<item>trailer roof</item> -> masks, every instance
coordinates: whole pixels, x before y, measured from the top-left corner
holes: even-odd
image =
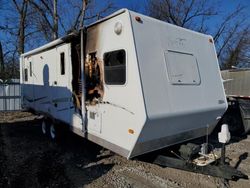
[[[86,27],[88,28],[100,23],[112,18],[117,16],[118,15],[119,15],[127,11],[128,11],[130,10],[124,8],[122,9],[121,9],[115,12],[108,16],[96,21],[97,22],[92,23]]]
[[[60,44],[65,43],[71,40],[79,35],[79,33],[74,32],[72,33],[71,33],[65,36],[55,40],[42,46],[30,51],[20,55],[22,56],[20,57],[24,57],[39,53],[40,52],[45,51],[54,47]]]

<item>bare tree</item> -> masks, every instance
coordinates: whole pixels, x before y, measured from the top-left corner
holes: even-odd
[[[3,11],[2,15],[4,20],[5,20],[1,26],[0,27],[0,31],[4,34],[5,34],[6,39],[8,37],[7,41],[3,41],[5,46],[9,45],[12,48],[7,51],[7,54],[11,52],[12,53],[16,54],[17,52],[20,56],[20,54],[24,53],[27,40],[26,40],[28,36],[34,33],[30,27],[32,25],[29,25],[28,21],[30,16],[29,5],[29,1],[27,0],[11,0],[7,7],[7,4],[5,8]],[[3,16],[6,15],[5,17]]]
[[[79,1],[70,1],[69,4],[76,9],[76,12],[78,12],[75,17],[71,20],[71,22],[69,30],[77,30],[82,27],[83,27],[85,22],[90,22],[94,20],[97,20],[103,17],[103,15],[104,15],[109,12],[115,8],[114,4],[110,1],[106,1],[105,5],[99,9],[97,7],[97,2],[94,0],[81,0],[81,4]]]
[[[53,16],[54,24],[53,22],[54,26],[53,31],[53,36],[54,40],[58,38],[58,21],[57,6],[57,0],[54,0],[53,3]]]
[[[18,3],[16,0],[12,0],[13,3],[19,18],[18,36],[18,53],[20,54],[24,53],[25,45],[25,36],[26,22],[28,6],[28,1],[24,0],[23,1]]]
[[[4,82],[8,79],[13,78],[18,78],[19,76],[19,70],[18,72],[19,67],[17,63],[16,64],[17,60],[16,56],[13,52],[12,54],[8,51],[5,53],[3,53],[2,45],[0,41],[0,80],[1,78]]]
[[[34,12],[38,12],[37,19],[38,22],[35,23],[38,29],[39,30],[44,33],[46,37],[49,41],[53,39],[54,40],[58,38],[58,18],[59,20],[58,13],[58,1],[56,0],[34,0],[30,0],[31,7],[34,9]]]
[[[209,1],[203,0],[186,0],[188,1],[180,0],[149,0],[146,8],[149,15],[156,18],[181,27],[189,28],[194,29],[198,31],[204,32],[205,28],[204,27],[204,21],[210,17],[211,16],[216,15],[218,14],[214,7],[207,2]],[[199,21],[199,24],[197,24],[197,21]]]
[[[0,8],[1,12],[0,13],[2,19],[0,23],[1,41],[3,49],[3,54],[4,64],[9,75],[18,75],[18,56],[28,50],[39,46],[45,43],[55,39],[59,36],[67,34],[68,31],[77,30],[83,26],[84,22],[88,23],[91,21],[101,18],[113,8],[113,4],[108,1],[102,4],[102,6],[96,6],[99,1],[91,0],[67,0],[63,1],[53,0],[13,0],[9,1],[5,0],[0,0],[1,5]]]
[[[4,71],[4,63],[3,54],[1,40],[0,42],[0,76]]]
[[[33,13],[31,18],[33,23],[35,26],[36,30],[43,34],[43,35],[47,41],[51,41],[52,40],[58,38],[58,18],[59,20],[57,13],[57,0],[29,0],[30,6],[31,9]]]
[[[82,8],[79,12],[79,16],[80,14],[79,19],[80,25],[79,23],[79,28],[82,28],[84,25],[84,20],[87,6],[89,2],[88,0],[82,0]],[[78,21],[77,19],[76,23]]]
[[[4,53],[4,49],[0,49],[1,57],[1,77],[4,81],[5,80],[9,78],[16,78],[19,76],[18,65],[18,61],[17,54],[21,54],[25,52],[26,33],[28,25],[27,26],[28,6],[28,1],[26,0],[11,0],[10,4],[9,2],[9,7],[7,7],[7,3],[6,2],[6,7],[11,9],[9,11],[7,8],[9,14],[13,15],[13,17],[12,18],[6,17],[6,22],[2,25],[0,27],[1,32],[5,34],[7,36],[9,36],[10,40],[6,41],[5,41],[4,45],[5,47],[9,44],[11,44],[11,49],[5,48],[5,52]],[[5,12],[5,9],[1,10]],[[2,48],[2,44],[1,47]]]
[[[208,0],[148,0],[148,4],[146,8],[149,15],[162,20],[179,26],[198,31],[199,32],[208,33],[213,35],[215,44],[217,49],[217,56],[223,65],[225,60],[230,58],[224,56],[230,56],[228,48],[231,46],[237,47],[235,40],[245,33],[241,31],[250,26],[248,25],[244,21],[245,18],[243,14],[246,7],[240,5],[232,12],[227,15],[222,15],[217,1],[216,5]],[[208,26],[212,19],[216,22],[218,22],[218,17],[220,17],[220,23],[219,23],[211,29]]]
[[[222,65],[222,69],[229,69],[233,67],[233,66],[242,67],[250,67],[250,29],[248,28],[246,28],[246,29],[242,31],[241,35],[234,41],[235,45],[229,45],[226,52],[227,54],[225,57],[224,63]]]
[[[62,3],[56,1],[58,0],[29,0],[31,8],[35,14],[32,17],[32,21],[36,28],[38,30],[42,33],[47,42],[58,37],[60,30],[62,34],[64,34],[76,30],[83,26],[84,21],[97,18],[98,20],[104,14],[109,11],[113,8],[113,3],[107,2],[101,10],[97,10],[96,2],[93,0],[71,0],[65,1],[65,5]],[[68,19],[68,26],[65,22],[66,19]],[[93,13],[92,10],[97,11]]]

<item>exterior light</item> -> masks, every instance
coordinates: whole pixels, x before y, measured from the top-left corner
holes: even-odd
[[[142,23],[142,21],[141,17],[137,16],[135,18],[136,21]]]
[[[114,32],[118,35],[120,35],[122,32],[123,26],[121,22],[116,22],[115,26],[114,27]]]

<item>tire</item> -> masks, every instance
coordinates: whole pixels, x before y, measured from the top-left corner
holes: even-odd
[[[222,118],[221,123],[219,123],[219,125],[226,124],[228,124],[231,135],[238,136],[243,134],[244,132],[243,128],[243,124],[241,115],[239,106],[237,105],[230,105],[227,110],[225,114],[224,114]]]
[[[49,135],[51,139],[51,140],[55,141],[57,138],[57,133],[55,125],[52,123],[51,123],[49,127]]]
[[[46,120],[43,120],[41,124],[41,130],[43,135],[47,135],[48,131],[48,122],[47,124]]]

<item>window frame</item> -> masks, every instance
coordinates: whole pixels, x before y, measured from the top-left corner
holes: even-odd
[[[172,50],[168,50],[164,52],[164,56],[165,62],[167,69],[167,73],[169,81],[172,85],[183,85],[183,86],[187,85],[192,86],[199,86],[201,83],[201,79],[200,70],[199,66],[198,61],[195,55],[191,53],[180,51]],[[170,53],[181,55],[187,55],[193,57],[193,60],[195,60],[190,62],[194,65],[195,65],[196,70],[196,74],[191,74],[197,76],[198,80],[193,80],[193,82],[177,82],[173,80],[172,74],[171,70],[173,69],[172,65],[176,64],[176,60],[175,63],[172,62],[170,57],[169,54],[172,54]]]
[[[32,62],[30,60],[29,64],[29,68],[30,72],[29,76],[32,77]]]
[[[66,67],[65,64],[66,66],[65,61],[65,52],[63,51],[64,52],[60,52],[60,75],[63,75],[61,76],[65,75],[66,71]],[[63,56],[63,64],[62,61],[62,54]]]
[[[107,51],[103,54],[103,70],[104,74],[103,78],[105,79],[103,79],[105,84],[109,86],[123,86],[127,85],[127,65],[128,67],[127,61],[128,57],[127,59],[127,50],[123,48],[119,48],[121,49],[115,49]],[[111,84],[106,82],[105,73],[105,58],[106,54],[114,52],[116,52],[117,51],[124,51],[125,55],[124,54],[125,60],[125,81],[121,84]]]
[[[28,82],[28,68],[25,68],[24,71],[24,82]]]

